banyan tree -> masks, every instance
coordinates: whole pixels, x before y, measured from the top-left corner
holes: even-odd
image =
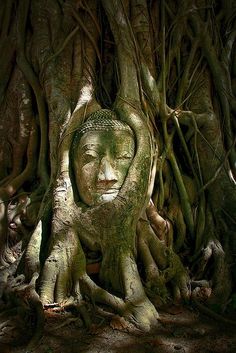
[[[173,1],[131,0],[11,0],[0,3],[0,79],[0,251],[1,273],[0,286],[2,331],[7,340],[12,338],[12,333],[3,327],[6,317],[17,333],[16,317],[25,320],[32,311],[36,317],[34,343],[43,332],[44,311],[50,306],[76,307],[80,316],[88,323],[85,301],[105,306],[142,330],[148,330],[158,323],[158,306],[175,301],[196,301],[220,313],[235,308],[236,200],[236,151],[235,147],[236,83],[236,5],[234,1],[184,0]]]

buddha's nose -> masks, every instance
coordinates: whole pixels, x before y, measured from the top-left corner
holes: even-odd
[[[100,166],[98,177],[98,182],[103,183],[110,183],[114,184],[118,180],[114,169],[111,164],[107,157],[103,157],[101,161]]]

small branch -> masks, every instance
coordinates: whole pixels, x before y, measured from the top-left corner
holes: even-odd
[[[12,12],[11,14],[13,4],[13,0],[8,0],[5,4],[4,14],[3,21],[1,28],[1,39],[3,38],[7,38],[7,35],[8,33],[11,20],[11,18]]]
[[[161,211],[163,209],[165,200],[165,194],[163,178],[163,166],[166,159],[166,155],[164,152],[161,157],[160,155],[159,175],[159,185],[160,189],[158,199],[158,207]]]
[[[9,184],[4,188],[7,193],[9,197],[12,197],[15,193],[25,181],[27,181],[33,174],[33,173],[35,166],[35,156],[38,143],[37,138],[37,131],[36,126],[34,123],[30,134],[29,142],[27,150],[27,164],[24,170],[17,177],[13,179],[11,183]]]
[[[94,40],[93,36],[91,34],[87,29],[83,22],[82,22],[80,18],[73,8],[72,7],[72,12],[74,17],[87,36],[91,42],[96,53],[99,61],[101,66],[102,64],[102,62],[100,53],[97,45],[95,41]]]
[[[234,140],[234,141],[231,147],[227,152],[225,155],[224,159],[221,164],[216,171],[213,177],[203,186],[202,187],[198,192],[200,194],[210,186],[217,178],[221,171],[224,167],[226,163],[228,158],[231,151],[235,146],[236,142],[236,136]]]
[[[100,36],[101,34],[101,30],[99,26],[99,24],[96,17],[92,11],[91,10],[89,6],[88,7],[88,3],[86,0],[84,7],[82,3],[80,6],[80,8],[88,12],[93,22],[96,27],[97,31],[99,34]]]
[[[65,48],[70,41],[75,35],[78,31],[79,30],[79,26],[76,26],[66,38],[62,44],[53,55],[50,56],[44,61],[43,66],[41,70],[41,73],[44,69],[44,68],[48,62],[54,59],[61,54],[61,53]]]
[[[196,173],[193,165],[191,156],[187,145],[183,134],[181,128],[179,124],[178,115],[178,111],[174,112],[173,113],[173,118],[172,116],[175,126],[175,127],[179,136],[181,142],[186,155],[189,165],[190,166],[196,181],[199,186],[199,179]]]
[[[166,65],[165,46],[166,33],[165,30],[165,1],[163,0],[161,2],[161,14],[162,32],[162,48],[161,46],[162,63],[163,67],[162,72],[162,101],[161,99],[162,110],[165,111],[166,109]]]
[[[199,45],[198,41],[195,41],[191,49],[189,57],[184,69],[184,72],[181,77],[180,82],[178,89],[176,100],[176,106],[182,105],[181,102],[183,99],[184,93],[186,93],[186,87],[188,82],[189,85],[191,81],[189,79],[190,68],[192,67],[195,57],[197,49]]]
[[[9,200],[23,184],[26,181],[32,176],[35,168],[35,157],[37,146],[37,131],[36,126],[33,126],[31,132],[27,152],[27,164],[24,170],[8,184],[0,190],[0,235],[1,233],[0,242],[0,258],[1,256],[0,262],[5,263],[3,259],[8,257],[7,252],[8,243],[7,242],[7,237],[8,233],[7,226],[8,228],[7,219],[7,209],[6,204],[8,199]]]
[[[190,203],[187,191],[185,187],[181,173],[173,151],[172,151],[168,153],[168,158],[170,161],[171,165],[175,178],[176,183],[178,188],[183,213],[185,220],[192,238],[194,237],[194,224],[191,206]]]
[[[172,131],[171,135],[168,134],[167,127],[167,119],[171,116],[172,112],[168,115],[169,114],[162,116],[162,123],[164,135],[164,139],[166,148],[167,158],[169,159],[173,172],[178,190],[182,208],[183,214],[190,233],[192,238],[194,237],[194,224],[192,212],[188,194],[185,186],[183,180],[182,175],[177,162],[175,155],[173,151],[173,136],[174,132]]]

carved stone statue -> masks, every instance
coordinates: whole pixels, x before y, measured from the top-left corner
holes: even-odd
[[[84,123],[75,136],[72,151],[73,167],[76,183],[81,200],[89,206],[94,206],[108,201],[112,201],[118,194],[120,189],[123,184],[132,160],[134,156],[135,145],[133,132],[128,125],[118,120],[114,112],[106,109],[103,109],[92,114],[86,123]]]

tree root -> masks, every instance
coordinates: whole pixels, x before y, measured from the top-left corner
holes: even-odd
[[[196,277],[194,278],[198,279],[206,277],[206,272],[207,266],[212,258],[213,260],[213,272],[211,275],[211,279],[212,295],[207,302],[212,303],[217,303],[223,307],[227,301],[231,291],[231,279],[229,270],[229,266],[225,257],[225,253],[220,243],[217,239],[213,239],[208,242],[206,247],[203,250],[202,258],[197,262],[198,270],[199,271],[195,270]]]
[[[219,321],[228,325],[231,325],[236,326],[236,321],[234,320],[228,319],[217,313],[213,311],[206,306],[202,304],[198,301],[194,299],[192,299],[192,300],[194,304],[199,310],[200,311],[204,314],[214,319],[215,320]]]
[[[1,324],[1,335],[3,341],[7,341],[18,340],[22,337],[29,338],[30,333],[32,335],[27,346],[27,350],[33,350],[37,345],[43,334],[44,326],[44,314],[43,307],[38,295],[35,290],[36,281],[38,277],[38,273],[35,273],[30,283],[28,284],[19,284],[23,280],[22,276],[17,277],[10,282],[12,286],[7,285],[4,289],[2,297],[7,304],[7,310],[2,314],[8,317],[8,321],[4,320],[4,317],[0,317],[0,320],[3,320]],[[31,327],[32,321],[32,314],[35,322]],[[10,332],[14,332],[14,339],[11,335]],[[27,326],[28,332],[24,331]]]
[[[188,299],[190,294],[189,287],[189,277],[178,256],[173,251],[171,248],[166,247],[157,237],[150,226],[148,221],[139,220],[137,232],[138,234],[138,252],[144,265],[148,287],[155,291],[157,295],[161,296],[165,300],[163,293],[167,297],[168,290],[167,290],[166,286],[168,282],[172,283],[175,300]]]
[[[111,294],[107,291],[97,285],[89,276],[85,274],[85,275],[82,276],[80,280],[81,284],[81,288],[84,294],[88,296],[92,301],[108,305],[109,306],[115,310],[121,315],[124,310],[125,306],[124,301],[120,298],[116,296]]]
[[[81,289],[83,290],[84,294],[88,295],[91,300],[95,302],[100,303],[107,305],[113,309],[117,313],[121,316],[130,321],[138,328],[145,331],[149,331],[151,327],[157,324],[158,314],[153,306],[147,298],[144,292],[144,295],[137,298],[127,298],[124,300],[114,295],[103,289],[97,285],[91,280],[89,276],[86,275],[81,278]]]

